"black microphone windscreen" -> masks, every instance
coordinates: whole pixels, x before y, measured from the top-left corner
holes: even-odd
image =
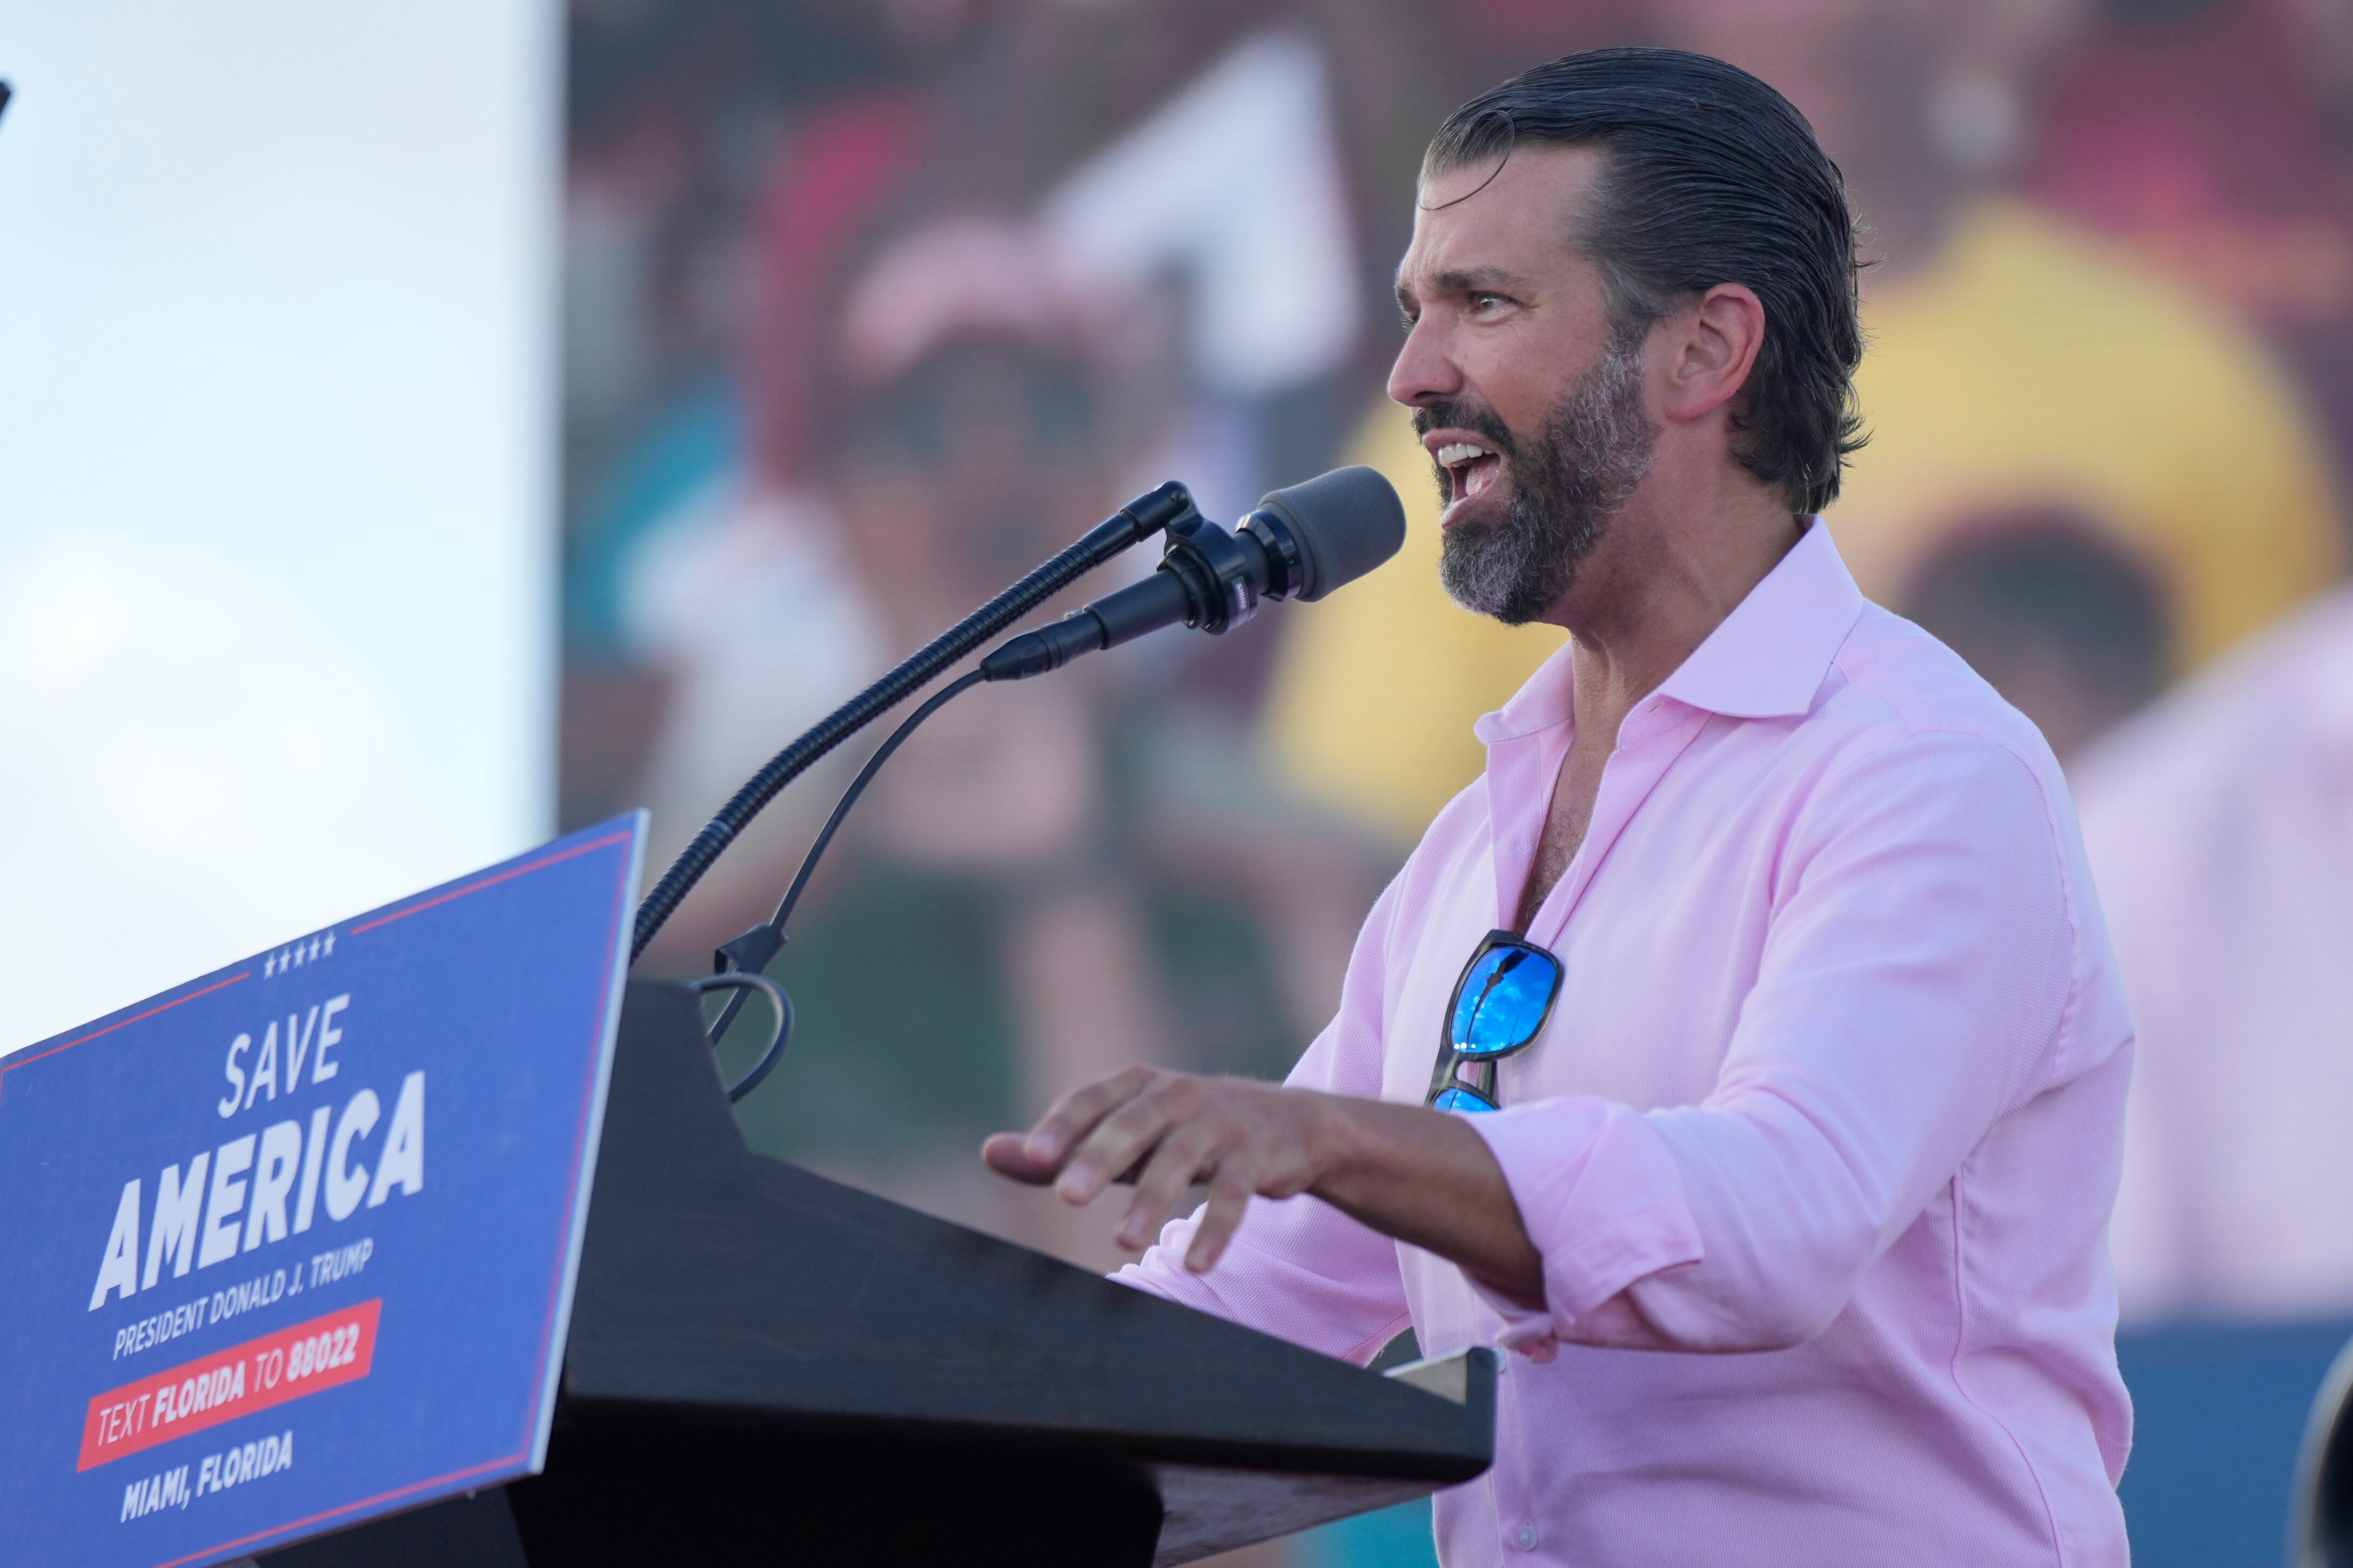
[[[1269,493],[1261,502],[1261,509],[1275,510],[1289,525],[1301,551],[1303,587],[1294,597],[1312,602],[1382,564],[1401,549],[1406,529],[1405,510],[1391,483],[1374,468],[1356,466],[1335,469],[1302,483]]]

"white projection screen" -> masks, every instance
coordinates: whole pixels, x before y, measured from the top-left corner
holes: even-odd
[[[560,22],[543,0],[79,0],[0,5],[0,72],[17,95],[0,121],[0,1052],[15,1048],[220,964],[527,846],[551,831],[555,718],[554,278]]]

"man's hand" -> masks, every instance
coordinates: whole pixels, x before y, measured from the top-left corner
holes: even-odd
[[[1051,1185],[1072,1205],[1087,1204],[1115,1181],[1134,1181],[1137,1191],[1114,1235],[1122,1246],[1140,1249],[1175,1215],[1196,1181],[1208,1184],[1208,1199],[1183,1262],[1193,1272],[1208,1272],[1225,1250],[1252,1195],[1283,1198],[1309,1193],[1382,1232],[1447,1258],[1519,1300],[1543,1300],[1542,1266],[1501,1172],[1483,1140],[1455,1115],[1235,1079],[1211,1079],[1136,1066],[1064,1095],[1029,1133],[996,1133],[982,1147],[983,1161],[1005,1177],[1034,1185]]]
[[[1032,1185],[1052,1184],[1067,1203],[1083,1206],[1116,1180],[1133,1180],[1137,1191],[1113,1237],[1122,1247],[1139,1250],[1172,1217],[1197,1180],[1209,1184],[1206,1213],[1185,1259],[1187,1268],[1205,1273],[1222,1252],[1253,1194],[1285,1198],[1311,1189],[1328,1159],[1334,1128],[1323,1097],[1245,1079],[1207,1078],[1135,1066],[1063,1096],[1029,1134],[997,1133],[985,1142],[982,1158],[997,1173]]]

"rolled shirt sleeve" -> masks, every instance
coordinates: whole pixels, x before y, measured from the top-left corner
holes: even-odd
[[[2002,744],[1972,733],[1912,733],[1857,757],[1812,793],[1788,826],[1760,964],[1714,1089],[1701,1104],[1640,1112],[1594,1098],[1565,1097],[1467,1118],[1493,1152],[1544,1265],[1545,1301],[1538,1307],[1477,1287],[1505,1322],[1503,1342],[1544,1360],[1556,1342],[1728,1352],[1784,1348],[1816,1336],[1841,1311],[1866,1270],[1919,1215],[2005,1110],[2032,1096],[2053,1070],[2069,1004],[2075,928],[2052,807],[2034,772]]]

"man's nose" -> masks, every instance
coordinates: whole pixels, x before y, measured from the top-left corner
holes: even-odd
[[[1411,327],[1392,370],[1386,388],[1391,399],[1412,408],[1435,400],[1458,395],[1463,385],[1460,372],[1446,351],[1443,336],[1437,323],[1426,316]]]

